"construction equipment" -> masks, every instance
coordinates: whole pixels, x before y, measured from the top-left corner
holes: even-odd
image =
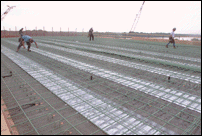
[[[130,32],[134,32],[134,31],[136,27],[141,14],[142,9],[145,2],[144,0],[143,3],[138,13],[138,15],[137,13],[134,21],[134,22],[130,31]],[[137,22],[136,20],[137,18]],[[134,26],[134,24],[135,24],[135,25]]]
[[[10,11],[12,9],[17,6],[11,6],[11,8],[8,4],[7,6],[8,8],[1,16],[1,22]]]

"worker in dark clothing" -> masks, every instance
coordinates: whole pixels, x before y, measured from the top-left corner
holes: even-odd
[[[20,36],[19,40],[18,40],[20,44],[19,45],[16,52],[18,52],[21,46],[23,46],[24,50],[25,48],[24,43],[24,39],[22,38],[23,34],[23,29],[22,27],[19,31]]]
[[[19,31],[20,37],[22,37],[23,33],[23,29],[22,27]]]
[[[92,27],[89,31],[89,35],[90,39],[91,42],[91,36],[93,41],[94,41],[93,29]]]

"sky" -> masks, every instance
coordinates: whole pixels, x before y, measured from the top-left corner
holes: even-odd
[[[47,31],[57,31],[67,31],[88,32],[91,27],[93,27],[94,32],[129,32],[134,22],[136,15],[139,11],[142,5],[143,1],[1,1],[1,15],[8,9],[7,5],[16,7],[11,10],[1,22],[1,30],[9,30],[9,28],[12,30],[23,28],[29,30],[39,29],[43,30],[43,28]],[[170,33],[175,26],[176,28],[175,34],[201,34],[201,1],[145,1],[144,5],[142,9],[141,15],[134,31],[136,32],[157,33]]]

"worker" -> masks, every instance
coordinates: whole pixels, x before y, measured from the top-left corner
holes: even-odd
[[[91,36],[93,41],[94,41],[93,28],[90,28],[89,32],[90,42],[91,40]]]
[[[23,46],[25,49],[24,42],[25,44],[25,41],[28,46],[28,51],[31,52],[30,47],[31,47],[31,43],[33,43],[34,42],[36,46],[36,48],[38,48],[37,44],[33,39],[33,38],[27,35],[23,35],[23,31],[22,33],[23,29],[22,27],[19,32],[20,36],[19,40],[18,41],[20,42],[18,47],[17,48],[16,52],[18,52],[21,46]]]
[[[174,38],[175,34],[174,33],[176,30],[176,28],[173,28],[172,32],[170,33],[169,40],[168,44],[166,46],[167,49],[169,47],[167,46],[171,43],[173,43],[173,48],[177,48],[175,46],[175,42]]]

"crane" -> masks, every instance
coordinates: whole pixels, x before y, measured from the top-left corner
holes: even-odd
[[[1,22],[10,11],[12,9],[17,6],[11,6],[11,8],[8,4],[7,6],[8,8],[1,16]]]
[[[135,29],[139,20],[143,6],[145,2],[144,0],[143,3],[138,13],[138,15],[137,13],[134,21],[134,22],[130,31],[131,33],[133,29],[133,33]],[[137,22],[136,20],[137,18]],[[135,23],[135,27],[134,25]],[[133,28],[133,26],[134,26],[134,27]]]

